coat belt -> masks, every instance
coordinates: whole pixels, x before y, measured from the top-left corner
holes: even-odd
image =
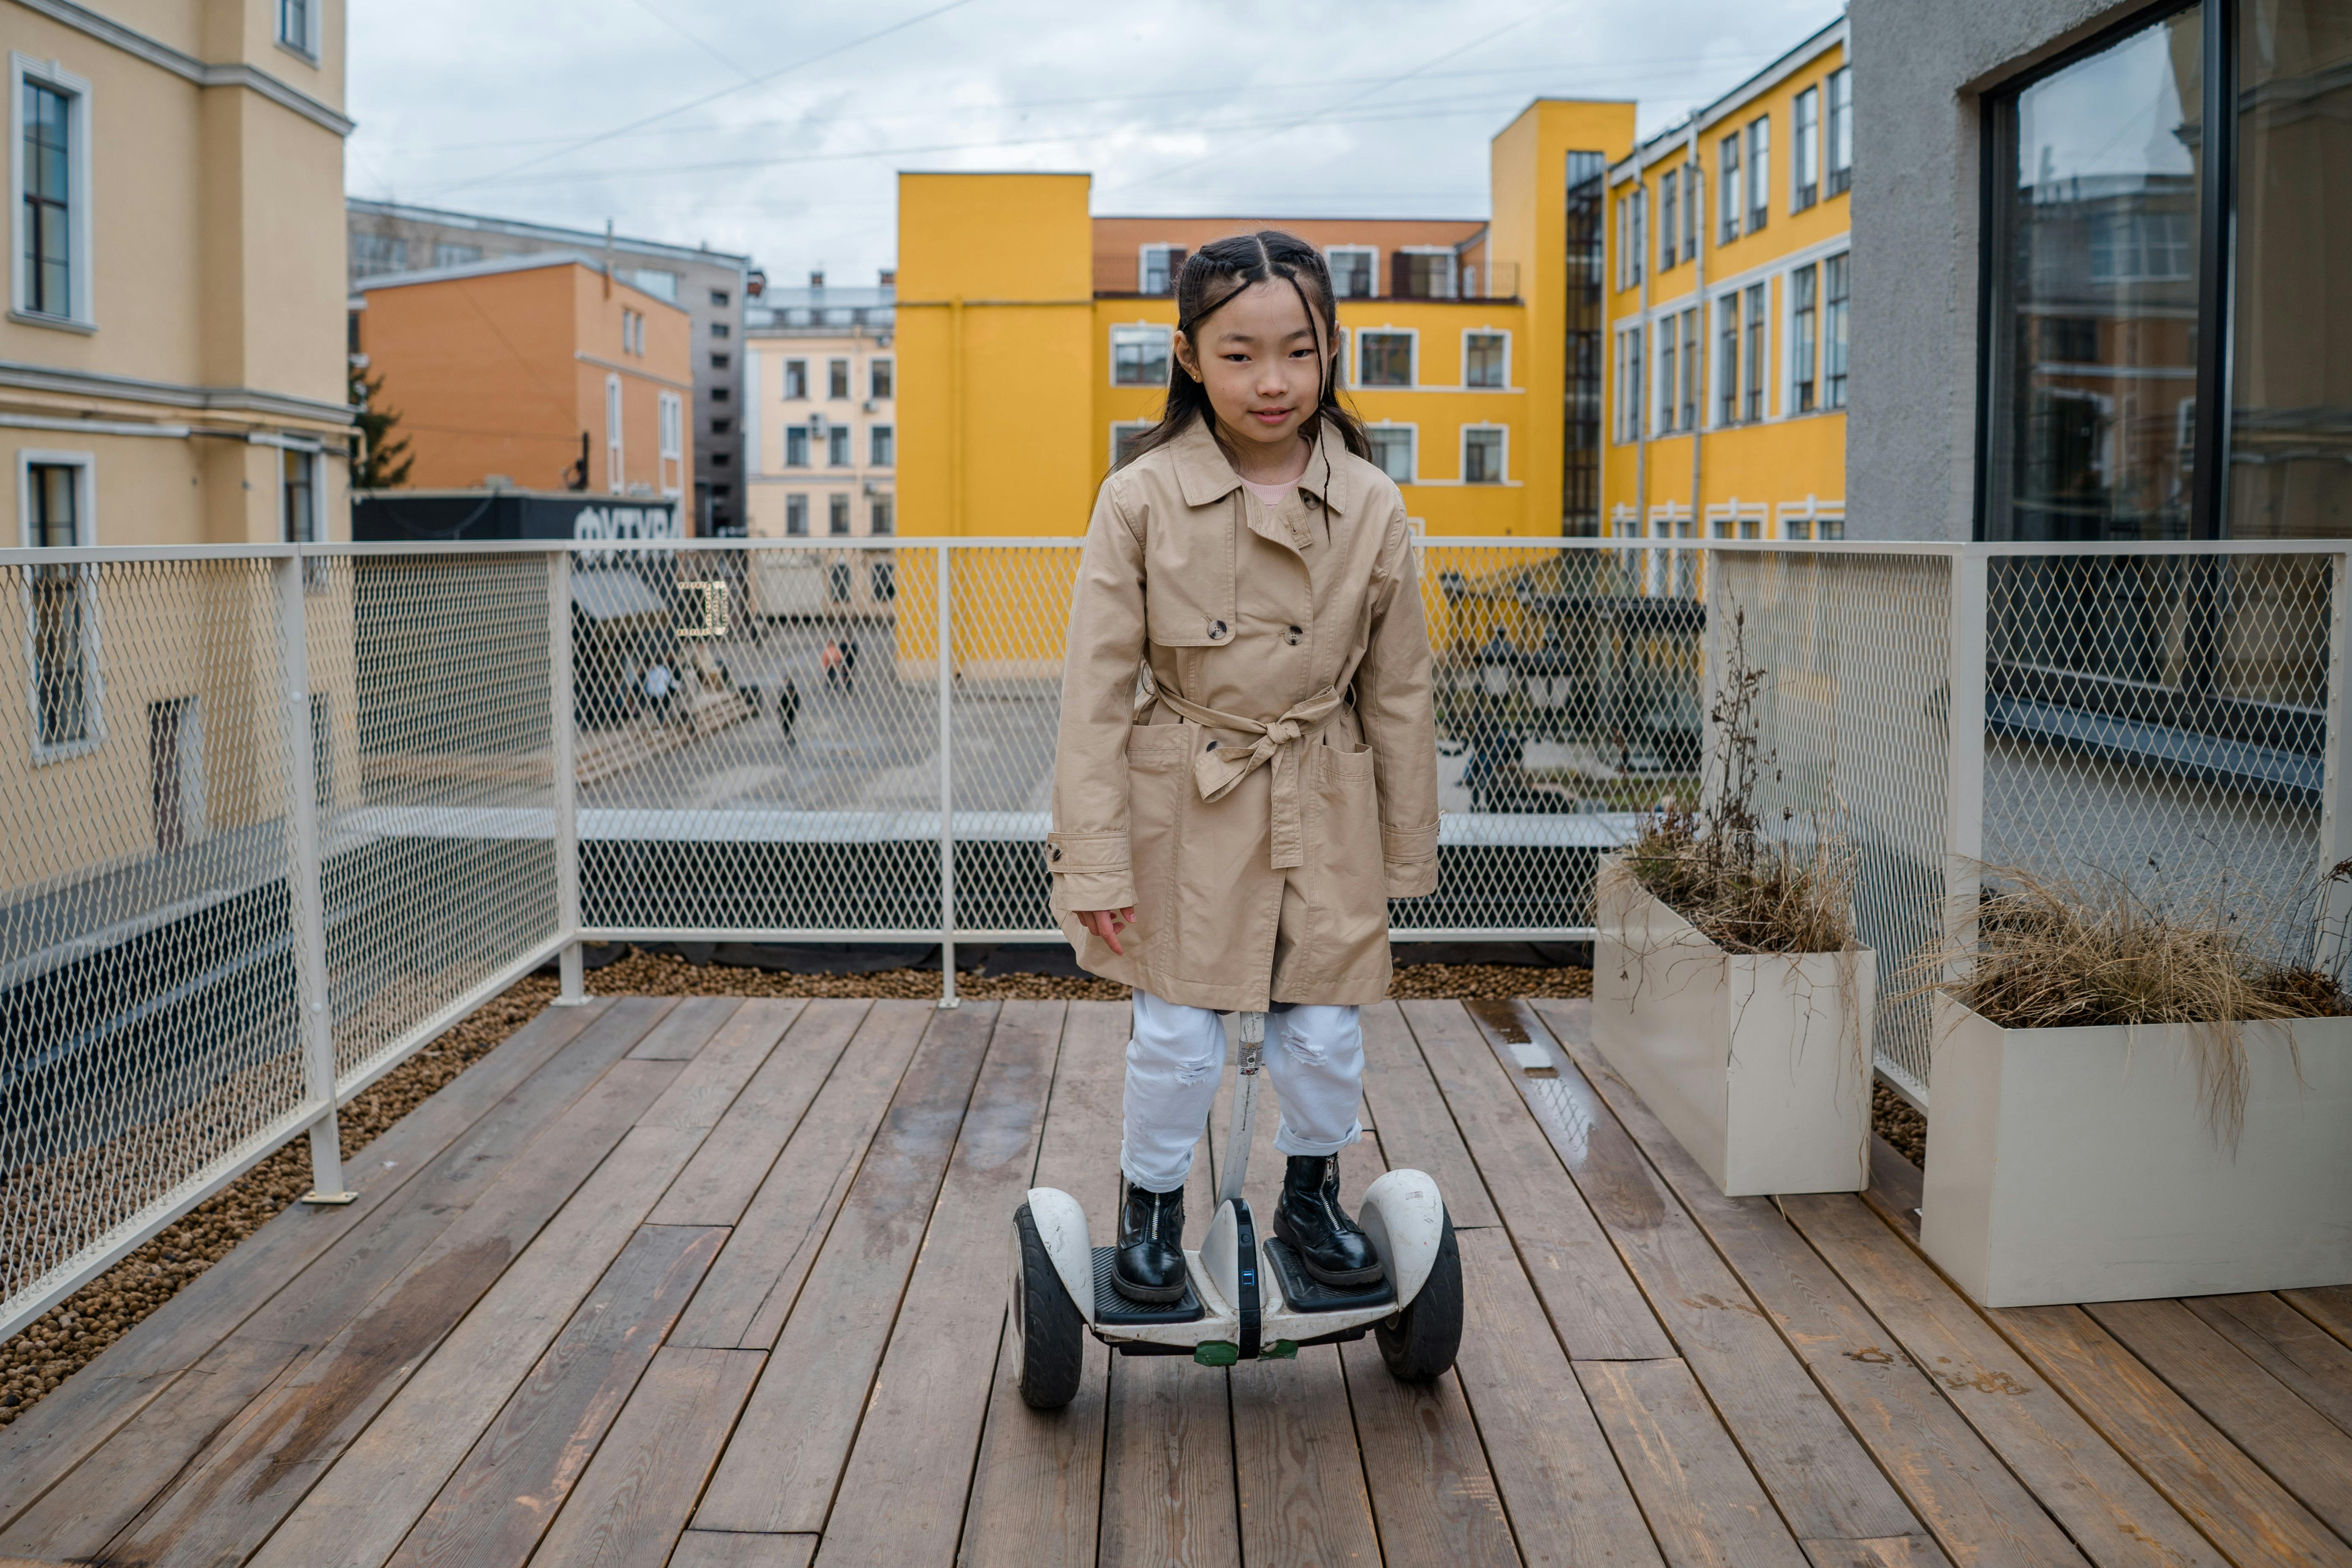
[[[1302,866],[1305,858],[1299,781],[1301,744],[1318,735],[1343,702],[1343,693],[1331,686],[1267,722],[1204,707],[1159,686],[1153,695],[1182,718],[1207,728],[1240,731],[1258,737],[1248,748],[1210,746],[1196,755],[1192,771],[1202,798],[1208,803],[1222,799],[1259,766],[1272,764],[1272,867],[1277,870]]]

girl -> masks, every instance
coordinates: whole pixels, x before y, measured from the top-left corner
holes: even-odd
[[[1428,894],[1436,882],[1436,777],[1429,648],[1402,500],[1336,393],[1337,321],[1331,283],[1320,255],[1293,236],[1264,230],[1211,244],[1185,260],[1175,290],[1179,319],[1163,416],[1101,486],[1073,597],[1049,842],[1055,910],[1084,968],[1134,986],[1133,1033],[1127,1051],[1117,1289],[1138,1301],[1174,1301],[1184,1292],[1182,1187],[1221,1078],[1225,1047],[1219,1010],[1271,1011],[1265,1055],[1282,1111],[1275,1146],[1289,1158],[1273,1226],[1318,1280],[1345,1287],[1378,1279],[1378,1257],[1338,1201],[1337,1151],[1356,1141],[1363,1058],[1357,1006],[1384,999],[1391,976],[1386,900]]]

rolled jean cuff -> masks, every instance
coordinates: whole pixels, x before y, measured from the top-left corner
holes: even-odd
[[[1318,1158],[1328,1157],[1360,1140],[1363,1130],[1359,1121],[1339,1141],[1328,1143],[1301,1138],[1284,1121],[1277,1129],[1274,1142],[1276,1152],[1286,1156]]]

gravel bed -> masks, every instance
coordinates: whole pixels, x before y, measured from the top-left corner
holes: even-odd
[[[1915,1166],[1923,1167],[1927,1131],[1927,1119],[1883,1083],[1873,1083],[1873,1129]]]
[[[282,1147],[0,1347],[0,1427],[5,1427],[310,1188],[308,1138],[299,1138]],[[557,991],[551,974],[523,978],[390,1071],[341,1110],[339,1139],[346,1161],[545,1008]],[[590,973],[589,989],[602,994],[936,998],[940,990],[937,969],[905,969],[855,975],[807,975],[688,963],[684,957],[635,951]],[[1397,968],[1391,994],[1399,998],[1578,997],[1591,994],[1589,969],[1416,963]],[[1102,980],[1035,975],[974,976],[959,975],[959,994],[976,999],[1124,999],[1128,988]]]

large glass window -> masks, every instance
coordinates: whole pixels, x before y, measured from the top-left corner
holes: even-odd
[[[1114,327],[1111,331],[1112,384],[1136,386],[1165,386],[1168,381],[1171,332],[1167,327],[1146,325]]]
[[[1408,425],[1368,426],[1366,433],[1371,450],[1371,460],[1390,478],[1400,485],[1412,481],[1414,477],[1414,426]]]
[[[1819,197],[1819,89],[1809,88],[1797,95],[1793,102],[1791,143],[1792,209],[1801,210],[1815,205]]]
[[[1505,333],[1473,331],[1465,334],[1465,361],[1464,385],[1475,388],[1501,388],[1507,385],[1507,338]]]
[[[1987,393],[1984,534],[1990,538],[2352,537],[2352,228],[2340,189],[2352,163],[2352,0],[2205,0],[2062,62],[1993,104]]]
[[[1811,413],[1816,406],[1816,380],[1818,336],[1817,285],[1818,268],[1811,265],[1794,269],[1790,275],[1791,304],[1791,332],[1792,412]]]
[[[1332,278],[1335,298],[1369,298],[1376,293],[1377,249],[1366,247],[1333,247],[1328,254],[1328,265]]]
[[[1682,353],[1679,426],[1685,430],[1696,429],[1703,384],[1703,351],[1701,313],[1696,306],[1681,312],[1681,338]]]
[[[1847,400],[1848,323],[1850,291],[1850,252],[1829,258],[1823,262],[1822,407],[1834,409],[1845,407]]]
[[[1721,296],[1717,303],[1718,350],[1717,365],[1718,409],[1716,422],[1726,426],[1739,421],[1739,392],[1740,336],[1739,297],[1736,292]]]
[[[1563,332],[1566,373],[1563,403],[1562,531],[1566,535],[1594,536],[1600,532],[1604,310],[1604,207],[1607,158],[1597,151],[1570,150],[1565,156],[1564,247],[1565,260]],[[1508,339],[1495,333],[1492,385],[1507,385]],[[1637,413],[1642,405],[1637,393],[1631,405]]]
[[[1388,386],[1409,386],[1414,384],[1412,359],[1413,339],[1410,332],[1365,330],[1358,331],[1359,364],[1359,384],[1369,387]]]
[[[1749,125],[1748,132],[1748,228],[1751,232],[1762,229],[1769,220],[1770,152],[1770,122],[1769,117],[1760,117]]]
[[[1505,480],[1505,432],[1500,428],[1470,426],[1464,429],[1463,482],[1466,484],[1499,484]]]
[[[34,721],[37,745],[43,748],[74,745],[92,738],[89,567],[45,564],[28,572],[32,585]],[[25,544],[37,548],[72,547],[85,542],[82,525],[84,468],[77,464],[32,462],[26,467]]]
[[[1677,346],[1674,319],[1670,317],[1659,326],[1657,333],[1659,405],[1657,426],[1661,434],[1672,433],[1676,427],[1677,367]]]
[[[1738,237],[1740,231],[1741,204],[1744,185],[1741,176],[1741,137],[1736,132],[1721,140],[1718,179],[1719,214],[1718,243],[1727,244]]]
[[[1660,176],[1659,257],[1658,265],[1661,271],[1670,268],[1677,263],[1681,209],[1678,171],[1670,170]]]
[[[1850,189],[1853,172],[1853,109],[1851,68],[1842,68],[1828,79],[1828,115],[1826,139],[1827,194],[1833,195]]]
[[[1745,289],[1745,358],[1741,416],[1748,421],[1758,421],[1765,416],[1765,387],[1767,284],[1757,283]]]
[[[22,144],[25,265],[24,302],[27,311],[61,318],[72,316],[70,97],[54,89],[26,79],[21,82],[23,104]]]

